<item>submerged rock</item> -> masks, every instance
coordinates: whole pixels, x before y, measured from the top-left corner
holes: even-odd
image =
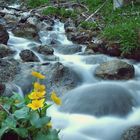
[[[101,64],[96,68],[95,73],[96,76],[104,79],[128,79],[133,78],[135,73],[134,66],[127,63],[123,61],[117,60],[111,60],[113,61],[109,61]]]
[[[22,50],[20,53],[20,55],[21,59],[25,62],[39,62],[39,60],[37,56],[30,50]]]
[[[55,47],[57,51],[63,54],[73,54],[79,52],[83,51],[82,50],[82,46],[73,44],[71,45],[58,45]]]
[[[134,99],[129,91],[125,88],[117,84],[105,83],[101,83],[99,84],[95,84],[88,86],[83,86],[73,90],[63,96],[62,99],[63,104],[61,105],[59,109],[63,112],[74,113],[88,114],[97,116],[98,117],[109,115],[122,116],[126,116],[130,111],[131,113],[133,105],[135,105]]]
[[[122,134],[122,139],[120,140],[140,140],[140,126],[134,126],[125,131],[123,135]]]
[[[8,41],[9,37],[9,35],[6,29],[3,25],[0,24],[0,42],[1,44],[5,44],[6,45]]]

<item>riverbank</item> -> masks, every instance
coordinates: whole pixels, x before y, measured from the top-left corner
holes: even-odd
[[[27,5],[29,8],[33,8],[35,11],[39,11],[42,15],[46,15],[52,18],[57,18],[64,22],[65,22],[65,27],[67,34],[68,38],[78,44],[83,44],[87,45],[87,50],[92,50],[96,53],[101,53],[109,55],[123,58],[134,59],[140,62],[140,7],[139,3],[133,4],[135,5],[130,4],[125,6],[120,9],[113,10],[113,5],[111,0],[103,2],[102,0],[94,0],[96,1],[88,0],[84,0],[79,2],[74,0],[68,2],[64,0],[59,2],[55,1],[48,1],[40,0],[40,3],[33,3],[33,0],[29,0],[29,2]]]

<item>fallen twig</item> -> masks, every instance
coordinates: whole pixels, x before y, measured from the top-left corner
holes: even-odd
[[[87,21],[100,11],[104,6],[108,0],[106,0],[97,10],[88,17],[85,21]]]

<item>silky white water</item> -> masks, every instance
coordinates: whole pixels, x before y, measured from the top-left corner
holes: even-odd
[[[53,105],[53,106],[49,108],[48,113],[52,118],[51,122],[52,120],[53,127],[61,130],[59,134],[61,140],[120,140],[122,135],[123,131],[132,126],[140,124],[140,106],[132,107],[133,111],[125,117],[108,116],[96,117],[92,115],[83,114],[69,113],[63,113],[59,111],[57,106]],[[58,57],[60,62],[64,65],[75,71],[82,79],[83,83],[71,91],[77,90],[79,92],[86,88],[94,86],[99,86],[103,83],[107,84],[109,83],[118,85],[128,89],[132,94],[137,103],[140,104],[140,63],[133,64],[135,68],[135,76],[132,80],[122,81],[117,81],[101,80],[94,76],[94,69],[101,63],[118,58],[101,55],[80,55],[78,54],[66,55],[59,53],[55,49],[54,55]],[[71,45],[73,42],[69,41],[65,35],[64,24],[60,22],[56,21],[54,27],[53,31],[40,31],[40,35],[42,44],[49,44],[50,39],[55,36],[55,38],[60,44],[65,45]],[[10,38],[8,44],[18,52],[15,56],[15,59],[20,59],[19,54],[21,50],[26,49],[31,49],[32,43],[36,45],[40,44],[23,38],[16,37],[10,32]],[[44,60],[40,56],[40,55],[36,53],[42,63]],[[81,108],[86,105],[84,103]],[[132,63],[129,60],[124,60]]]

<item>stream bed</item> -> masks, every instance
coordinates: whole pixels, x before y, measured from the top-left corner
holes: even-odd
[[[125,130],[126,130],[132,126],[140,125],[140,63],[130,60],[124,59],[122,60],[134,66],[135,70],[135,75],[133,79],[127,80],[104,80],[95,76],[95,70],[101,63],[106,62],[113,60],[121,60],[118,58],[109,56],[101,54],[86,54],[86,46],[82,45],[78,45],[68,40],[65,33],[64,24],[58,20],[54,21],[53,29],[49,31],[43,29],[39,31],[39,37],[40,41],[34,41],[30,39],[26,39],[23,37],[18,37],[13,34],[11,30],[8,31],[9,35],[8,46],[16,52],[10,59],[13,58],[20,62],[24,64],[21,59],[20,53],[24,50],[31,50],[35,54],[37,62],[26,62],[24,67],[24,71],[23,75],[17,77],[14,81],[18,91],[22,95],[29,92],[28,87],[31,87],[32,80],[29,76],[32,68],[41,72],[47,73],[47,69],[51,68],[48,71],[48,79],[50,74],[51,70],[54,75],[55,70],[51,69],[55,64],[59,71],[56,76],[59,80],[55,79],[56,85],[51,84],[53,86],[47,90],[56,90],[62,100],[62,106],[59,107],[55,105],[51,106],[48,111],[48,115],[52,117],[52,121],[53,127],[60,130],[59,136],[61,140],[121,140],[121,137]],[[46,45],[54,49],[53,55],[47,56],[38,52],[33,48],[41,45]],[[69,72],[64,75],[61,72],[61,68],[65,72],[68,68]],[[65,82],[62,76],[66,77],[66,85]],[[46,85],[50,84],[49,80]],[[72,77],[74,81],[71,80]],[[76,48],[72,46],[76,46]],[[66,69],[62,68],[66,67]]]
[[[61,130],[59,135],[61,140],[120,140],[123,132],[125,130],[131,126],[134,126],[140,124],[140,106],[139,108],[140,100],[140,63],[134,63],[128,60],[123,60],[134,65],[135,69],[135,77],[130,80],[102,80],[94,76],[95,69],[100,63],[112,60],[119,59],[100,54],[84,55],[85,47],[86,46],[82,46],[81,52],[70,54],[65,54],[61,53],[60,49],[54,47],[54,54],[57,58],[57,60],[51,61],[47,61],[51,63],[57,62],[61,62],[65,66],[77,73],[82,80],[80,84],[73,89],[69,91],[62,96],[62,107],[58,107],[54,105],[48,110],[48,114],[52,117],[52,121],[53,127]],[[40,36],[42,44],[50,45],[48,40],[50,40],[52,35],[55,34],[55,39],[59,42],[59,46],[68,45],[72,45],[73,43],[67,39],[65,35],[64,24],[56,20],[53,30],[49,32],[45,32],[41,31]],[[9,31],[10,37],[8,45],[15,48],[18,53],[13,57],[16,59],[20,59],[19,54],[21,50],[26,49],[30,49],[31,44],[37,45],[38,43],[22,38],[16,37]],[[126,116],[121,117],[117,115],[104,115],[106,108],[110,109],[112,113],[118,110],[118,114],[122,112],[122,110],[130,105],[128,101],[129,99],[129,93],[138,105],[127,108],[131,110]],[[36,54],[41,63],[46,62],[37,52]],[[96,110],[97,116],[92,115],[92,110]],[[100,111],[101,106],[99,105],[104,105],[104,112]],[[97,95],[102,94],[101,97]],[[121,96],[124,94],[126,96]]]

